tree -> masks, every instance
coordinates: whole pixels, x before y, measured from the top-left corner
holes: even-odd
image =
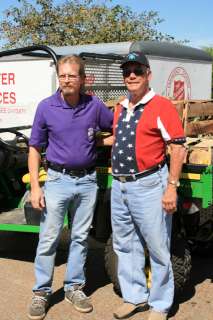
[[[213,61],[213,47],[203,47],[203,51],[204,49],[212,58]],[[213,69],[212,70],[212,99],[213,97]],[[213,68],[213,64],[212,63],[212,68]]]
[[[140,13],[133,12],[131,8],[118,5],[112,5],[110,0],[103,1],[103,2],[92,0],[68,0],[63,2],[59,5],[55,5],[53,0],[36,0],[34,5],[27,0],[18,0],[19,5],[8,8],[4,13],[3,19],[0,23],[0,35],[4,42],[6,48],[13,48],[35,44],[57,45],[55,46],[85,44],[106,42],[114,42],[140,40],[160,40],[174,41],[173,37],[167,34],[163,34],[157,30],[157,26],[163,21],[155,11],[144,11]]]

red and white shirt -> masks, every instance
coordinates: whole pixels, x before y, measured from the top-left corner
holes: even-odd
[[[185,138],[183,129],[180,118],[174,105],[167,98],[156,95],[152,89],[130,110],[128,107],[129,103],[129,96],[124,100],[118,104],[114,114],[114,129],[115,142],[112,151],[112,167],[113,175],[125,175],[136,174],[157,165],[164,160],[166,151],[166,144],[171,143],[176,143],[181,144],[185,142]]]

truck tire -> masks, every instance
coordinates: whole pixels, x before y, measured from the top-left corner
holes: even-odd
[[[188,280],[190,275],[191,269],[191,255],[187,242],[182,236],[182,235],[179,234],[172,237],[171,252],[172,268],[173,268],[175,287],[175,292],[178,293],[183,289],[185,284]]]
[[[183,288],[189,277],[191,269],[191,257],[190,252],[188,248],[186,240],[180,236],[174,236],[172,239],[172,248],[171,246],[172,254],[172,265],[174,274],[175,288],[175,293],[180,292]],[[110,237],[107,242],[105,248],[105,267],[107,274],[109,278],[113,284],[115,292],[121,296],[121,292],[120,287],[117,275],[117,268],[118,262],[117,257],[113,249],[112,242],[112,237]]]
[[[121,292],[119,283],[117,275],[117,269],[118,261],[117,256],[114,251],[113,249],[112,240],[112,236],[110,236],[106,244],[105,249],[105,269],[108,276],[113,285],[114,289],[115,292],[119,295],[121,295]]]

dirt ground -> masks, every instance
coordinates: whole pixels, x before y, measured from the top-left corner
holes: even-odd
[[[31,296],[31,288],[34,282],[33,263],[37,241],[37,235],[5,232],[0,232],[0,304],[0,320],[23,320],[27,319],[27,310]],[[112,312],[121,302],[121,298],[114,293],[113,287],[106,275],[104,269],[104,253],[103,246],[92,244],[89,252],[86,266],[87,280],[86,293],[91,296],[94,307],[94,311],[89,314],[81,314],[74,310],[71,305],[64,301],[63,286],[63,277],[66,265],[66,251],[62,245],[57,255],[52,298],[51,306],[46,316],[45,320],[113,320]],[[170,319],[181,320],[213,320],[213,253],[211,257],[193,256],[193,267],[190,281],[179,296],[175,298],[175,302],[170,314]],[[135,313],[129,320],[147,320],[149,311]]]

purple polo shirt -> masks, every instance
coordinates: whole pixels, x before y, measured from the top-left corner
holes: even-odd
[[[76,169],[89,167],[95,165],[96,157],[96,139],[95,135],[98,130],[111,131],[113,118],[113,113],[106,107],[102,101],[95,96],[85,95],[81,95],[79,103],[76,107],[71,108],[61,97],[59,89],[56,93],[40,102],[36,111],[31,134],[29,145],[37,147],[46,147],[46,160],[59,164]]]

